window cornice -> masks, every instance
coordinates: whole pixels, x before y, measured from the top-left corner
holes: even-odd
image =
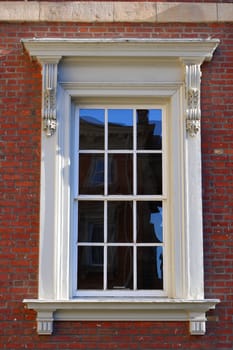
[[[180,61],[185,67],[186,87],[186,99],[187,103],[186,110],[186,129],[192,137],[200,130],[200,120],[201,116],[200,109],[200,79],[201,75],[200,66],[204,61],[210,61],[219,43],[219,39],[136,39],[132,38],[110,39],[105,38],[101,39],[80,39],[58,38],[35,38],[31,39],[22,39],[22,43],[31,56],[38,59],[41,63],[43,67],[42,115],[44,128],[48,137],[55,133],[57,120],[56,113],[57,66],[60,60],[65,57],[120,58],[141,58],[146,59],[150,58],[176,61]]]
[[[75,39],[53,38],[35,38],[31,39],[22,39],[22,43],[31,55],[36,57],[43,62],[47,62],[48,59],[54,57],[75,57],[83,56],[100,57],[146,57],[163,58],[180,59],[193,64],[200,64],[205,60],[209,61],[219,43],[219,39],[135,39],[131,38],[117,39]]]

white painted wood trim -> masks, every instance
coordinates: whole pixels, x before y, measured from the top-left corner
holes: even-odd
[[[62,61],[65,67],[66,59],[77,60],[72,63],[72,71],[84,60],[88,67],[93,69],[91,78],[95,81],[85,81],[86,70],[84,76],[84,81],[70,82],[65,79],[71,75],[63,75],[65,81],[58,81],[57,94],[57,131],[51,138],[42,133],[41,186],[40,264],[39,269],[39,299],[23,301],[30,307],[38,311],[38,334],[51,334],[53,320],[89,320],[93,319],[126,320],[167,320],[190,321],[190,334],[205,334],[205,312],[220,301],[216,299],[204,300],[203,268],[201,172],[201,159],[200,132],[190,137],[185,128],[186,108],[187,73],[186,65],[200,65],[205,60],[210,60],[219,42],[218,40],[182,39],[139,40],[135,39],[108,40],[46,39],[24,39],[23,43],[31,55],[36,57],[43,63],[48,60],[55,60],[59,51],[61,59],[58,69],[62,69]],[[168,130],[170,142],[168,153],[168,159],[171,164],[169,196],[168,221],[171,240],[169,246],[171,271],[167,279],[167,298],[159,297],[150,298],[138,297],[113,299],[109,298],[76,298],[72,293],[72,254],[70,246],[73,241],[70,222],[72,215],[70,192],[71,171],[70,164],[71,151],[70,138],[72,130],[72,109],[78,98],[88,98],[92,101],[97,98],[121,99],[138,100],[139,91],[143,101],[160,101],[167,109],[170,122]],[[128,65],[122,81],[117,81],[119,70],[114,70],[116,62],[115,57],[119,60],[123,57],[123,62],[132,64],[133,58],[138,57],[137,65],[132,68]],[[114,74],[110,82],[102,82],[102,74],[98,75],[99,66],[96,62],[102,62],[104,56],[104,71],[108,61],[108,72],[113,70]],[[143,67],[142,81],[134,81],[135,70]],[[148,57],[157,69],[156,77],[151,75],[152,66],[147,67]],[[195,88],[200,89],[199,84]],[[80,76],[76,74],[75,79]],[[168,66],[173,68],[168,70]]]
[[[90,1],[86,2],[70,1],[49,2],[43,1],[0,1],[0,21],[15,22],[42,22],[46,21],[55,22],[96,22],[106,22],[110,23],[117,22],[130,22],[161,23],[182,22],[197,23],[220,22],[232,22],[233,14],[233,4],[229,3],[221,3],[215,2],[211,3],[167,2],[136,2],[112,1],[106,2],[102,1],[94,2]]]
[[[214,52],[220,41],[219,39],[193,39],[189,38],[185,39],[141,39],[135,38],[105,39],[101,38],[97,39],[79,39],[57,38],[34,38],[32,39],[23,39],[21,40],[25,48],[29,51],[30,55],[36,57],[43,62],[44,59],[48,60],[49,57],[63,56],[64,57],[128,57],[146,58],[150,57],[156,59],[178,60],[187,62],[190,64],[200,64],[204,61],[211,61]]]
[[[66,301],[60,300],[55,301],[49,300],[24,299],[24,302],[29,308],[37,311],[38,329],[37,327],[38,334],[45,334],[50,335],[53,331],[53,321],[184,321],[190,321],[190,334],[197,335],[203,335],[205,332],[205,323],[206,321],[205,312],[215,308],[216,303],[218,303],[218,299],[206,299],[194,300],[153,298],[134,298],[134,300],[127,298],[114,299],[110,298],[96,299],[78,298],[75,300]]]

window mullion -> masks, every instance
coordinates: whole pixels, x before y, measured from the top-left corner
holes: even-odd
[[[136,207],[137,203],[135,199],[133,202],[133,240],[134,244],[133,251],[133,289],[137,291],[137,249],[136,245],[137,237],[137,219],[136,221],[137,216]],[[134,109],[133,114],[133,195],[136,196],[137,194],[137,156],[136,152],[137,146],[137,131],[136,126],[137,124],[136,109]]]
[[[78,108],[78,113],[76,112],[78,115],[79,116],[75,116],[75,120],[74,121],[75,125],[74,130],[75,130],[74,135],[74,153],[75,151],[74,158],[74,169],[73,184],[74,188],[73,195],[74,193],[74,198],[75,200],[78,196],[79,192],[78,183],[79,185],[79,122],[80,118],[79,113],[80,110]]]
[[[74,151],[73,156],[74,161],[73,180],[73,220],[72,225],[73,225],[72,229],[73,234],[74,246],[72,250],[72,261],[74,265],[72,272],[73,281],[72,284],[72,292],[75,293],[78,288],[78,268],[77,264],[78,258],[78,210],[79,210],[78,206],[78,202],[77,200],[79,192],[79,136],[79,111],[81,111],[77,108],[75,113],[74,124],[74,143],[73,147]]]
[[[104,195],[106,196],[108,193],[108,158],[108,123],[107,113],[107,109],[105,109],[105,123],[104,131],[105,129],[104,140]]]
[[[133,195],[135,196],[137,193],[137,164],[136,151],[137,145],[136,134],[136,121],[137,123],[136,116],[136,109],[134,109],[133,112]]]
[[[105,200],[104,203],[104,262],[103,260],[104,266],[104,274],[103,279],[104,277],[103,289],[106,290],[107,290],[107,226],[108,228],[107,212],[108,208],[107,207],[107,200]]]
[[[133,289],[136,290],[137,290],[137,248],[136,243],[137,237],[137,222],[136,217],[137,219],[137,214],[136,210],[138,209],[136,207],[137,203],[135,199],[133,202],[133,241],[134,245],[133,250]]]
[[[108,175],[109,177],[108,170],[108,117],[107,113],[108,111],[109,110],[105,109],[105,114],[104,119],[105,117],[104,128],[104,193],[105,199],[108,194]],[[108,204],[107,200],[104,200],[104,251],[104,262],[103,260],[104,265],[104,269],[103,273],[104,273],[103,289],[107,291],[107,239],[108,232],[107,231],[108,225],[107,218]]]

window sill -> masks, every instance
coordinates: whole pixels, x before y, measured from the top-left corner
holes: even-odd
[[[37,313],[37,330],[38,334],[50,335],[53,331],[53,321],[102,321],[106,320],[111,321],[190,321],[190,334],[195,335],[201,335],[205,334],[205,328],[206,319],[205,312],[214,308],[219,301],[218,299],[210,299],[190,300],[186,299],[152,298],[107,298],[79,298],[66,301],[60,300],[52,300],[26,299],[23,301],[29,309],[34,309]]]

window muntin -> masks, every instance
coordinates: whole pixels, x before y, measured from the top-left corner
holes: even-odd
[[[77,245],[74,252],[76,271],[74,285],[74,295],[117,295],[121,293],[125,295],[156,295],[165,295],[166,283],[164,263],[164,258],[166,251],[164,225],[165,221],[167,200],[165,196],[166,181],[164,181],[166,140],[165,133],[165,114],[162,108],[142,106],[138,108],[78,108],[75,132],[76,143],[75,158],[77,165],[77,175],[75,179],[77,191],[75,198],[75,222],[74,229],[77,236]]]

